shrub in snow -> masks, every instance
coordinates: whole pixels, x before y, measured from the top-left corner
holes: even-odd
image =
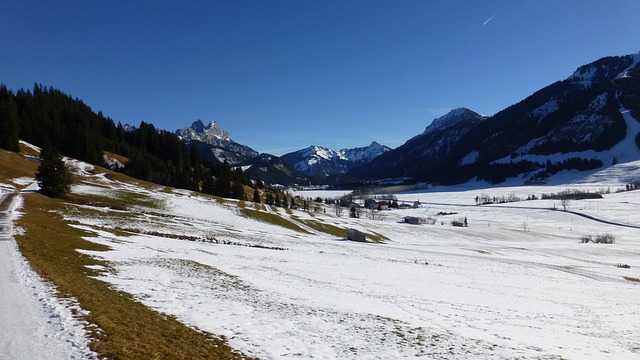
[[[431,217],[427,217],[424,221],[425,224],[433,225],[438,221],[435,218]]]
[[[615,237],[613,234],[607,233],[603,233],[605,234],[591,235],[585,235],[580,237],[581,243],[589,243],[591,242],[599,244],[614,244],[615,242]]]
[[[593,238],[593,236],[591,235],[584,235],[580,237],[581,244],[582,243],[587,243],[592,242]]]
[[[604,233],[606,234],[600,234],[595,236],[594,242],[597,243],[607,244],[611,244],[615,243],[615,238],[612,234],[608,233]]]

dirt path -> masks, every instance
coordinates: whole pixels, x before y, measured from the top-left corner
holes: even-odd
[[[12,241],[12,221],[9,215],[9,210],[12,203],[16,195],[17,194],[0,194],[0,241]]]
[[[13,226],[12,209],[15,201],[20,201],[17,194],[0,193],[0,359],[88,359],[96,357],[88,349],[84,329],[72,313],[73,304],[63,302],[56,298],[54,288],[45,282],[32,270],[30,265],[20,252],[17,244],[13,237]]]

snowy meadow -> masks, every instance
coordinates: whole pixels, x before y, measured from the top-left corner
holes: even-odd
[[[372,210],[363,210],[360,218],[349,218],[348,210],[338,217],[331,207],[319,212],[282,209],[174,190],[160,191],[111,180],[99,175],[74,187],[73,192],[82,196],[130,200],[131,207],[124,209],[87,204],[70,204],[63,218],[74,226],[93,234],[85,239],[109,247],[109,251],[80,251],[110,264],[99,269],[99,278],[130,294],[145,305],[197,329],[225,337],[233,348],[262,358],[345,359],[450,358],[636,359],[640,354],[640,222],[637,217],[640,191],[615,192],[625,186],[618,182],[584,182],[554,186],[481,188],[475,185],[395,194],[400,202],[421,202],[419,209],[387,210],[368,216]],[[605,188],[610,192],[601,199],[572,200],[564,212],[558,200],[539,200],[540,195],[571,189],[599,191]],[[387,239],[380,242],[352,242],[321,228],[355,229]],[[538,200],[478,206],[475,199],[480,196],[511,196],[525,198],[534,194]],[[581,243],[581,237],[606,233],[615,236],[615,244]],[[415,225],[403,223],[404,216],[435,219],[435,223]],[[336,196],[327,192],[299,192],[302,197]],[[466,217],[469,227],[453,227],[450,221]]]

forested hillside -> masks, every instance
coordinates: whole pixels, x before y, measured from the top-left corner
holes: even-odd
[[[640,115],[640,53],[627,56],[606,57],[580,67],[570,77],[542,88],[523,100],[481,121],[469,121],[460,115],[456,123],[418,136],[369,163],[352,170],[349,174],[369,180],[389,178],[409,178],[413,181],[447,184],[463,183],[473,178],[495,184],[503,182],[508,178],[520,178],[526,182],[541,183],[559,171],[572,169],[582,171],[591,170],[623,161],[636,160],[640,145],[640,133],[636,130]],[[636,146],[622,141],[629,136],[635,138]],[[632,116],[624,119],[628,109]]]
[[[173,133],[157,129],[151,124],[143,122],[137,127],[126,128],[100,113],[94,111],[80,99],[75,99],[59,90],[36,84],[32,90],[19,89],[15,94],[4,85],[0,85],[0,148],[17,152],[19,138],[42,148],[55,147],[64,155],[105,167],[104,152],[111,152],[128,158],[125,168],[119,170],[128,175],[144,180],[164,185],[187,189],[196,190],[215,195],[243,199],[245,194],[243,185],[251,184],[240,171],[233,171],[228,164],[202,159],[197,150],[192,151]]]

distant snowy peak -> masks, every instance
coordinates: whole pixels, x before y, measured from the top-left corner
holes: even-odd
[[[392,149],[374,141],[368,146],[349,149],[333,150],[325,147],[317,146],[311,146],[307,148],[283,155],[282,159],[289,164],[302,173],[308,176],[327,176],[345,172],[353,166],[369,162],[383,153]]]
[[[375,141],[373,141],[369,146],[365,147],[361,147],[350,149],[344,149],[339,151],[343,153],[344,158],[355,163],[361,163],[368,162],[381,155],[382,154],[391,150],[391,148],[387,146],[381,144]]]
[[[367,162],[387,151],[391,150],[391,148],[380,144],[374,141],[368,146],[349,149],[333,150],[325,147],[317,146],[311,146],[305,149],[299,151],[301,156],[310,159],[321,159],[333,161],[341,160],[353,162]]]
[[[197,120],[189,127],[177,130],[176,134],[184,140],[195,140],[214,145],[218,143],[221,140],[230,140],[230,137],[228,133],[218,127],[215,121],[210,122],[206,127],[202,121],[203,120]]]
[[[434,132],[440,130],[446,129],[461,123],[471,121],[482,121],[488,117],[475,112],[467,108],[461,107],[462,108],[453,109],[448,113],[440,117],[433,120],[431,124],[427,127],[422,135]]]

